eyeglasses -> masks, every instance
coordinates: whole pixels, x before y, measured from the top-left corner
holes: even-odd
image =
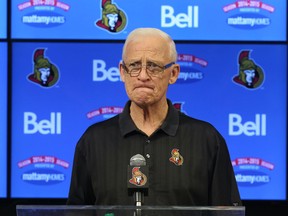
[[[143,65],[139,62],[135,62],[128,65],[127,66],[123,60],[122,64],[124,69],[131,77],[138,77],[143,67],[145,67],[147,73],[151,76],[156,76],[162,73],[166,69],[172,66],[176,62],[172,62],[163,66],[157,65],[156,63],[152,62],[147,62],[146,65]]]

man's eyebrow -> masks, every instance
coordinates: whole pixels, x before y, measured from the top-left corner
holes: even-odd
[[[139,60],[132,60],[127,62],[129,63],[127,64],[137,63],[141,63],[143,61]]]
[[[147,63],[152,63],[157,65],[161,65],[162,64],[158,61],[154,60],[147,60]]]

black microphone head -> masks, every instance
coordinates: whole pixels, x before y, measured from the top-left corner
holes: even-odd
[[[137,154],[133,156],[132,156],[130,160],[130,166],[146,166],[146,161],[144,157],[144,156],[141,155],[141,154]]]

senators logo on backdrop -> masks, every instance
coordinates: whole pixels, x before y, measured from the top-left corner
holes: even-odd
[[[50,87],[54,86],[57,82],[59,78],[59,74],[58,69],[49,59],[44,57],[44,53],[45,49],[36,49],[34,53],[33,59],[34,65],[34,72],[28,76],[28,79],[32,82],[43,87]]]
[[[188,115],[184,108],[183,107],[185,103],[183,100],[182,102],[180,101],[176,102],[173,102],[173,106],[178,110],[181,112],[186,114],[187,115]]]
[[[122,31],[125,27],[127,22],[125,13],[121,10],[119,8],[116,4],[112,4],[112,1],[110,0],[102,0],[101,6],[102,10],[102,15],[101,19],[96,22],[96,26],[113,33],[117,33]]]
[[[238,60],[239,64],[239,71],[237,76],[233,77],[233,81],[238,84],[243,86],[249,89],[255,89],[261,86],[264,80],[264,74],[262,68],[258,65],[257,65],[253,59],[249,58],[250,50],[245,50],[240,52]]]

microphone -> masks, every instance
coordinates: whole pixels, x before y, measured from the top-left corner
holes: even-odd
[[[137,155],[132,156],[130,160],[130,165],[128,165],[127,174],[127,179],[128,195],[132,196],[133,194],[134,198],[136,207],[137,206],[141,206],[144,202],[144,196],[148,196],[148,188],[149,184],[148,180],[149,172],[148,166],[146,166],[146,161],[144,157],[140,154],[135,154]]]

